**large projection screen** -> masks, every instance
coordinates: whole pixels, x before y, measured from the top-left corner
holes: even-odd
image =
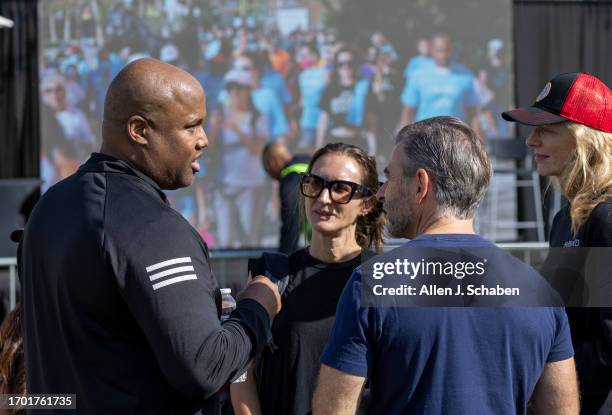
[[[44,190],[74,172],[101,144],[101,125],[105,92],[112,78],[129,62],[144,57],[154,57],[186,69],[200,81],[206,92],[209,115],[228,103],[223,77],[247,53],[268,62],[268,82],[260,81],[259,89],[269,89],[268,101],[262,103],[261,116],[265,118],[267,141],[284,140],[295,154],[313,151],[306,137],[317,122],[317,108],[325,87],[316,92],[300,84],[301,73],[314,67],[323,68],[327,81],[334,77],[334,52],[343,46],[352,49],[355,77],[369,81],[368,93],[360,107],[363,130],[372,130],[375,146],[368,141],[360,142],[376,154],[381,171],[389,155],[402,110],[406,83],[424,72],[432,74],[431,39],[444,33],[450,41],[450,66],[473,81],[473,102],[479,109],[474,119],[465,120],[476,124],[486,140],[513,136],[510,126],[501,120],[498,113],[512,105],[511,0],[474,0],[467,2],[452,0],[378,0],[348,0],[309,1],[303,0],[47,0],[40,3],[41,46],[40,79],[42,130],[41,177]],[[264,173],[259,157],[251,157],[251,163],[260,163],[257,170],[244,185],[228,184],[227,176],[240,177],[242,166],[236,165],[221,136],[205,153],[201,170],[190,187],[168,193],[172,206],[194,226],[211,248],[275,247],[278,243],[279,215],[278,185]],[[451,107],[435,94],[451,95],[455,85],[449,84],[426,90],[433,104]],[[320,59],[315,59],[303,50],[305,44],[314,45]],[[285,21],[282,16],[292,16],[300,25]],[[306,105],[310,110],[308,117],[303,114]]]

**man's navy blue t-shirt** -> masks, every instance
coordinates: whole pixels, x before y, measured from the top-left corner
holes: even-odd
[[[515,414],[526,413],[527,404],[546,363],[564,360],[574,356],[567,319],[564,309],[550,307],[496,308],[474,307],[362,307],[361,287],[362,267],[355,270],[341,297],[333,330],[321,360],[323,364],[349,374],[369,378],[371,394],[370,414]],[[476,235],[422,235],[377,259],[409,258],[421,247],[469,247],[499,250],[496,261],[508,261],[498,267],[516,275],[535,272],[525,264],[522,270],[516,260],[489,242]]]

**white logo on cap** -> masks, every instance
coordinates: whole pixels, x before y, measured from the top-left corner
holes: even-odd
[[[542,100],[550,93],[551,87],[551,82],[548,82],[538,96],[537,95],[536,102],[538,102]]]

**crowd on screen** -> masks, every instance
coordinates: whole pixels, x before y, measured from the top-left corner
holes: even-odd
[[[278,30],[255,25],[253,19],[237,19],[233,25],[196,26],[197,30],[177,30],[177,25],[170,23],[155,36],[145,20],[121,2],[109,15],[104,25],[105,41],[100,47],[93,37],[93,26],[82,29],[81,40],[43,49],[40,70],[43,129],[41,172],[45,189],[73,172],[100,145],[99,127],[103,114],[105,93],[112,79],[128,63],[141,57],[153,57],[185,69],[196,77],[206,91],[208,115],[206,125],[211,147],[215,147],[217,156],[203,162],[205,166],[192,188],[170,196],[174,206],[192,223],[211,246],[233,247],[262,245],[266,230],[262,222],[253,219],[266,214],[271,224],[275,222],[277,209],[270,184],[261,168],[260,153],[266,142],[283,141],[296,154],[310,154],[327,143],[340,141],[358,145],[382,161],[392,148],[394,134],[402,124],[438,115],[453,115],[470,123],[484,137],[509,137],[510,131],[498,114],[509,106],[509,69],[504,59],[506,46],[500,38],[483,43],[483,63],[478,67],[469,67],[453,49],[453,40],[443,34],[413,40],[417,53],[413,56],[401,56],[382,31],[373,33],[365,45],[343,41],[330,29],[295,30],[284,37]],[[234,209],[239,221],[224,221],[210,212],[209,206],[223,212]],[[241,95],[246,90],[248,115],[234,109]],[[261,138],[245,144],[238,139],[238,130]],[[177,17],[166,11],[168,22],[178,21]],[[236,205],[237,193],[243,199]]]

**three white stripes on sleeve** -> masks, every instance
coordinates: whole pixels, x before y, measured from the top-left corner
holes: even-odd
[[[151,282],[153,282],[177,274],[185,274],[161,280],[161,281],[153,283],[152,288],[156,290],[165,286],[189,280],[193,280],[197,279],[193,265],[190,257],[182,257],[168,260],[151,265],[146,267],[146,271]]]

